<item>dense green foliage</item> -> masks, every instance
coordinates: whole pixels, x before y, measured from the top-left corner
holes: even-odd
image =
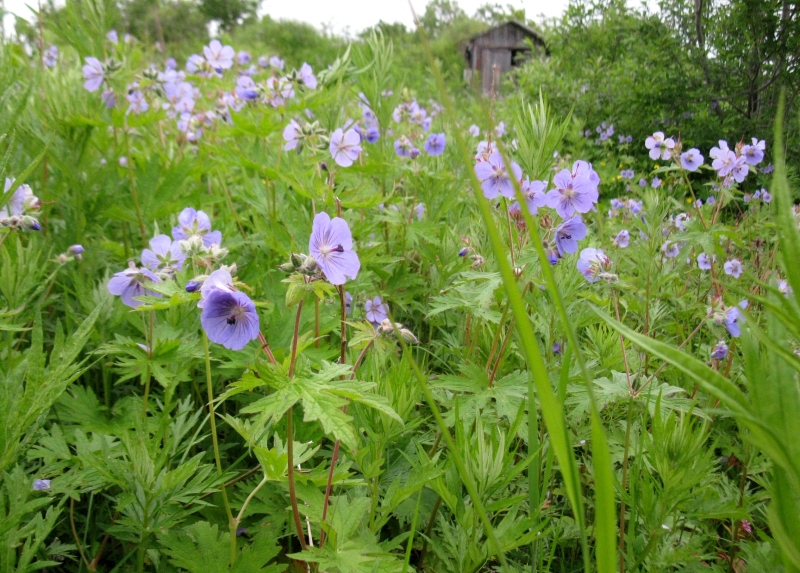
[[[421,34],[382,23],[352,43],[301,24],[254,18],[248,1],[221,17],[218,3],[153,3],[70,0],[63,9],[48,9],[39,28],[0,46],[0,179],[9,179],[0,209],[0,571],[317,572],[664,571],[800,571],[800,208],[794,204],[797,135],[794,6],[763,2],[763,23],[748,2],[731,2],[730,20],[717,3],[664,1],[658,16],[636,13],[615,2],[573,4],[562,19],[545,27],[552,58],[529,62],[490,100],[462,85],[460,42],[510,13],[490,6],[470,18],[449,1],[436,2],[421,16]],[[596,207],[579,210],[588,235],[568,237],[554,203],[529,213],[530,180],[549,190],[585,169],[574,161],[589,160],[600,181]],[[342,216],[361,267],[341,288],[310,254],[316,215]],[[218,329],[209,325],[211,299],[230,288],[247,297],[261,328],[242,349],[231,349],[217,334],[243,317],[234,313]],[[129,264],[146,266],[143,250],[171,231],[183,263],[158,262],[132,305],[109,286]],[[182,71],[191,54],[204,54],[208,17],[221,21],[224,42],[252,56],[170,75],[166,57],[175,56]],[[677,155],[648,154],[644,139],[658,130],[684,151],[696,146],[707,159],[699,169],[683,167]],[[525,173],[494,197],[475,165],[499,159]],[[206,243],[183,219],[188,206],[206,212],[223,241]],[[365,135],[350,161],[328,147],[354,120]],[[735,177],[712,165],[710,148],[726,138],[739,167]],[[706,55],[698,54],[688,13],[699,4]],[[764,160],[743,164],[747,149],[752,137],[766,141]],[[220,269],[235,277],[229,286],[197,292]],[[441,154],[423,147],[431,133],[447,135]],[[759,68],[776,78],[763,89],[745,70]],[[98,57],[103,81],[92,87],[89,57]],[[260,55],[282,57],[286,67],[256,63]],[[155,53],[157,16],[167,50]],[[617,131],[596,143],[597,125]],[[45,58],[51,41],[61,49],[52,61]],[[403,156],[404,140],[420,154]],[[351,251],[345,240],[329,252]]]

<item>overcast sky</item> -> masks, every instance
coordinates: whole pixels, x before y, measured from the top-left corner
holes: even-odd
[[[413,23],[408,0],[263,0],[262,13],[270,15],[274,19],[288,19],[306,22],[319,28],[326,26],[339,33],[346,31],[354,34],[382,20],[386,22],[401,22],[410,27]],[[567,5],[569,0],[492,0],[492,2],[504,5],[509,4],[516,8],[524,8],[528,17],[537,20],[540,14],[548,18],[559,16]],[[6,10],[18,15],[29,18],[31,13],[25,4],[36,5],[36,0],[4,0]],[[458,4],[471,16],[480,5],[486,4],[490,0],[458,0]],[[421,14],[429,0],[412,0],[415,9]],[[12,25],[8,24],[6,30],[11,29]]]

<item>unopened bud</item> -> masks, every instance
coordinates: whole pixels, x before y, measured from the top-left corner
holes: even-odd
[[[289,274],[295,271],[295,266],[290,262],[288,262],[277,266],[279,267],[276,267],[283,272]]]
[[[193,281],[188,281],[185,287],[185,291],[189,293],[193,293],[198,291],[201,288],[202,284],[201,282]]]
[[[306,261],[307,256],[303,254],[292,253],[290,259],[294,269],[301,267]]]

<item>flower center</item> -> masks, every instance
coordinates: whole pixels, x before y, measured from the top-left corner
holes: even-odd
[[[336,246],[324,245],[319,248],[320,253],[324,256],[326,256],[332,252],[344,253],[344,247],[340,244]]]

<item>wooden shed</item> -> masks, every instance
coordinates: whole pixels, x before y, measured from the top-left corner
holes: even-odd
[[[515,21],[510,21],[504,24],[497,26],[471,38],[465,46],[465,56],[469,66],[465,74],[467,82],[471,82],[477,71],[479,75],[483,93],[487,95],[491,94],[493,81],[495,88],[499,87],[500,75],[519,65],[532,56],[534,51],[538,52],[547,53],[547,49],[542,35],[537,31],[525,25]]]

